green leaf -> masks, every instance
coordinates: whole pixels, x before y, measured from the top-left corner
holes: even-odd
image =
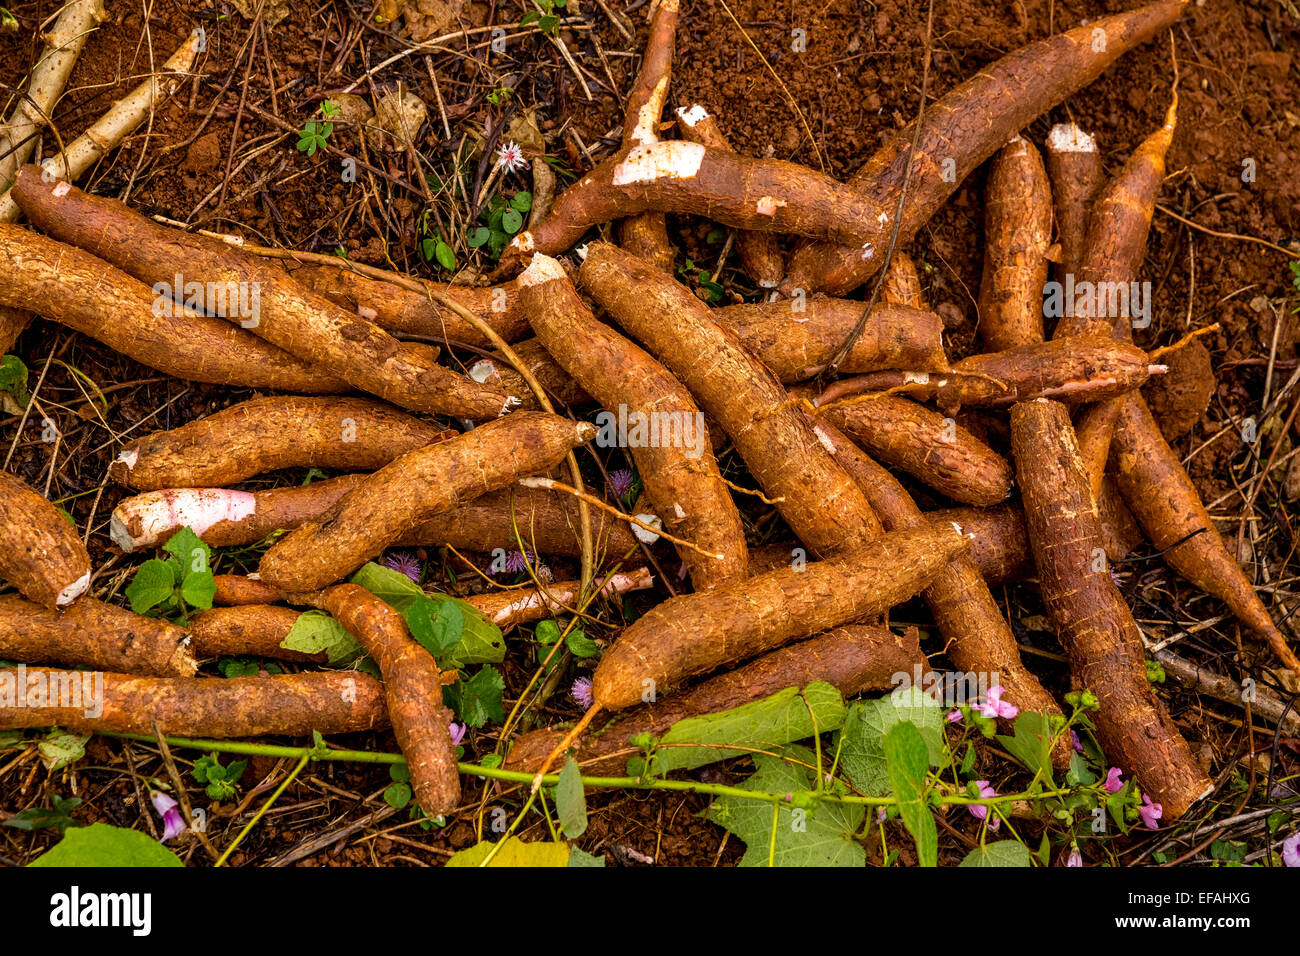
[[[438,601],[423,595],[404,612],[404,617],[414,639],[439,660],[459,644],[464,630],[464,615],[455,601],[446,599]]]
[[[997,735],[997,739],[1009,753],[1018,759],[1031,771],[1040,775],[1040,779],[1049,786],[1053,785],[1051,758],[1051,737],[1050,722],[1044,713],[1032,711],[1021,711],[1013,723],[1014,736]]]
[[[76,762],[85,756],[85,745],[90,736],[54,730],[38,743],[37,752],[45,768],[50,771],[57,770]]]
[[[522,228],[523,220],[521,213],[513,208],[508,208],[503,212],[501,222],[502,229],[507,233],[512,235],[518,232]]]
[[[380,565],[374,562],[367,562],[348,581],[369,591],[399,612],[405,611],[417,600],[426,596],[424,591],[414,582],[403,573]]]
[[[469,235],[467,239],[467,245],[471,248],[477,248],[485,244],[489,239],[491,232],[486,226],[477,226]]]
[[[453,272],[456,268],[456,260],[453,249],[442,239],[437,239],[435,246],[435,256],[439,264],[445,269]]]
[[[908,721],[916,727],[925,741],[930,767],[945,766],[949,761],[943,729],[944,725],[943,708],[920,688],[910,687],[880,698],[853,703],[849,708],[840,737],[840,767],[856,788],[867,796],[885,796],[891,793],[883,742],[885,734],[900,721]]]
[[[168,562],[154,558],[146,561],[139,567],[125,592],[132,610],[139,615],[146,612],[172,597],[176,583],[175,575],[172,567]]]
[[[183,867],[182,861],[176,855],[146,834],[101,823],[95,823],[90,826],[71,828],[59,843],[30,863],[29,867]]]
[[[5,355],[0,361],[0,392],[10,395],[21,409],[26,407],[30,399],[27,385],[29,372],[25,365],[17,355]]]
[[[578,765],[575,759],[570,756],[560,773],[555,797],[557,813],[562,832],[570,839],[576,839],[585,833],[588,823],[584,789]]]
[[[488,865],[492,867],[567,867],[570,857],[570,846],[563,842],[541,842],[527,843],[515,836],[508,836]],[[446,863],[446,867],[477,867],[482,865],[497,844],[490,841],[482,841],[474,846],[456,853]]]
[[[382,795],[387,805],[399,810],[404,808],[410,803],[412,796],[412,788],[405,782],[394,782],[387,787]]]
[[[281,648],[305,654],[325,653],[331,665],[347,665],[353,663],[365,655],[364,648],[339,622],[326,612],[319,610],[310,610],[302,612],[280,644]]]
[[[575,629],[568,634],[565,641],[566,647],[576,658],[584,659],[596,656],[599,652],[599,648],[594,641],[587,637],[584,631],[580,629]]]
[[[571,852],[567,866],[571,868],[582,867],[605,867],[605,861],[603,856],[596,856],[587,853],[577,846],[572,846]]]
[[[758,750],[779,750],[783,745],[810,737],[816,732],[834,730],[844,722],[845,708],[839,691],[825,682],[813,682],[803,689],[788,688],[766,698],[729,710],[677,722],[663,736],[653,758],[652,772],[659,776],[678,769],[689,769],[744,754],[746,748]],[[638,756],[629,760],[628,773],[640,777],[645,760]],[[695,747],[670,746],[684,743],[711,745]],[[618,732],[616,725],[608,732]]]
[[[770,858],[775,866],[800,867],[838,866],[860,868],[865,865],[865,852],[853,836],[864,820],[865,810],[861,805],[819,803],[813,809],[778,803],[774,830],[772,803],[744,798],[724,797],[715,801],[705,814],[709,820],[724,827],[746,844],[746,851],[740,862],[740,866],[767,866]],[[791,763],[779,756],[754,755],[758,771],[738,786],[744,790],[767,793],[805,793],[812,788],[812,774],[806,767]],[[816,766],[816,756],[804,746],[785,747],[782,756]]]
[[[216,593],[216,586],[213,573],[207,572],[187,574],[181,586],[181,595],[186,602],[193,607],[201,609],[210,609]]]
[[[260,669],[258,662],[251,658],[222,657],[218,662],[218,669],[222,676],[226,678],[250,676],[256,676]]]
[[[405,783],[409,782],[410,778],[409,766],[405,763],[395,763],[389,765],[389,769],[390,777],[394,782]]]
[[[71,811],[82,802],[81,798],[62,798],[57,795],[52,795],[52,807],[48,809],[32,807],[10,816],[3,821],[4,825],[26,831],[49,828],[56,829],[62,832],[71,826],[77,825],[77,821],[71,816]]]
[[[510,206],[514,209],[521,213],[528,212],[532,209],[533,197],[530,191],[518,191],[510,200]]]
[[[890,784],[899,804],[899,813],[916,844],[920,865],[924,867],[937,867],[937,828],[932,814],[925,800],[925,782],[929,767],[929,758],[926,743],[917,727],[909,721],[902,721],[891,727],[884,737],[884,750]]]
[[[1031,867],[1031,854],[1027,847],[1015,840],[1004,840],[993,843],[976,846],[962,861],[958,867]]]
[[[540,19],[541,14],[537,11],[528,11],[521,19],[520,26],[526,26]]]
[[[482,667],[470,680],[458,679],[453,686],[444,688],[444,700],[469,727],[480,728],[490,721],[504,721],[502,697],[505,681],[497,670],[490,665]]]
[[[184,527],[171,536],[162,547],[165,552],[174,556],[180,563],[182,569],[185,574],[211,572],[211,550],[207,544],[203,542],[193,530],[188,527]]]
[[[535,628],[535,636],[538,642],[544,646],[552,646],[560,637],[561,632],[556,620],[548,619],[538,623]]]

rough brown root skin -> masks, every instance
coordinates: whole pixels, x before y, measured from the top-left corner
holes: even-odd
[[[777,237],[771,233],[741,230],[736,235],[736,250],[742,269],[748,277],[762,289],[776,289],[784,276],[784,258]],[[698,104],[690,107],[677,109],[678,127],[683,139],[701,144],[712,149],[736,152],[719,127],[715,117]]]
[[[209,487],[235,483],[265,472],[292,467],[316,467],[349,470],[374,470],[413,450],[455,438],[460,434],[414,417],[376,401],[350,398],[311,398],[280,396],[248,400],[172,430],[153,433],[127,445],[108,469],[111,479],[137,490]]]
[[[926,516],[935,522],[955,523],[971,538],[971,559],[987,584],[993,586],[1026,580],[1034,575],[1035,568],[1026,530],[1023,511],[1018,505],[1009,503],[987,508],[959,507],[929,512]]]
[[[1144,542],[1144,537],[1135,517],[1125,503],[1116,484],[1113,473],[1108,472],[1103,479],[1096,501],[1102,526],[1104,547],[1112,563],[1123,560]]]
[[[319,602],[319,592],[299,592],[289,593],[265,583],[253,576],[225,574],[215,574],[214,579],[216,590],[213,600],[214,607],[266,604],[272,604],[280,601],[299,606],[317,606]]]
[[[1005,691],[1003,698],[1021,709],[1052,715],[1062,713],[1055,700],[1021,662],[1016,638],[971,555],[958,556],[935,576],[923,593],[945,643],[945,651],[957,670],[982,675],[989,687],[1001,685]],[[836,447],[836,458],[863,490],[887,532],[932,527],[932,520],[926,517],[897,478],[851,443],[846,436],[823,423],[821,427]],[[1053,762],[1059,766],[1067,766],[1072,748],[1064,738],[1053,751]],[[1011,730],[1011,722],[1003,721],[1004,729]],[[963,534],[969,535],[967,528],[957,525]]]
[[[919,272],[913,260],[905,253],[896,251],[886,271],[880,290],[880,300],[886,304],[901,305],[922,310],[928,310],[923,287]]]
[[[0,471],[0,578],[15,586],[28,600],[49,608],[62,608],[77,600],[89,588],[92,567],[89,555],[78,534],[75,526],[44,497],[16,476]]]
[[[845,698],[866,692],[887,690],[896,685],[892,679],[899,673],[912,674],[917,666],[926,667],[915,628],[902,635],[872,625],[849,625],[768,653],[744,666],[628,712],[598,731],[577,742],[574,755],[586,775],[624,774],[628,758],[640,752],[628,742],[629,738],[645,733],[660,737],[679,720],[720,712],[765,698],[788,687],[803,687],[817,680],[833,684]],[[507,757],[506,769],[536,772],[565,731],[537,730],[518,737]]]
[[[1084,406],[1077,413],[1074,420],[1074,430],[1082,461],[1089,476],[1089,481],[1094,500],[1098,500],[1104,478],[1116,421],[1124,399],[1117,398]]]
[[[1244,625],[1264,638],[1285,667],[1300,675],[1300,661],[1275,625],[1237,561],[1232,558],[1176,453],[1168,445],[1140,395],[1127,396],[1117,419],[1112,451],[1120,492],[1146,537],[1157,550],[1169,549],[1163,556],[1167,564],[1200,589],[1222,600]],[[1174,548],[1176,542],[1201,529],[1205,530]]]
[[[147,676],[192,676],[197,666],[187,647],[187,635],[184,629],[159,619],[144,617],[118,607],[85,597],[61,612],[40,606],[16,596],[0,596],[0,658],[41,664],[82,665],[97,669]]]
[[[0,267],[7,277],[0,285],[0,306],[32,311],[93,338],[151,368],[188,381],[313,393],[335,393],[348,389],[341,380],[227,322],[180,306],[154,315],[155,296],[147,285],[88,253],[17,226],[0,224]]]
[[[34,316],[31,312],[21,309],[0,305],[0,356],[9,353],[18,338],[26,329]]]
[[[571,376],[560,366],[537,338],[530,338],[517,343],[512,347],[515,353],[542,386],[550,400],[565,406],[573,406],[590,402],[591,398]],[[469,375],[494,388],[523,394],[521,408],[536,410],[541,407],[535,395],[528,390],[524,378],[505,358],[494,353],[492,357],[481,359],[469,368]]]
[[[250,656],[306,663],[326,663],[326,653],[308,654],[281,648],[281,643],[288,635],[302,612],[289,608],[264,604],[250,604],[241,606],[215,607],[196,615],[188,625],[192,653],[198,658],[212,658],[226,656]]]
[[[450,343],[457,343],[491,349],[492,345],[481,332],[456,313],[432,299],[399,285],[360,275],[347,269],[344,264],[337,268],[324,265],[305,265],[291,270],[293,279],[391,333],[425,336]],[[406,281],[415,281],[452,298],[491,327],[508,343],[514,343],[529,334],[527,320],[518,305],[517,291],[513,282],[491,287],[474,287],[445,283],[438,283],[402,276]]]
[[[1209,351],[1198,339],[1192,339],[1160,359],[1168,365],[1167,373],[1147,383],[1143,390],[1143,396],[1157,421],[1165,438],[1173,442],[1191,431],[1204,415],[1215,389],[1216,379]]]
[[[455,717],[442,703],[440,672],[432,655],[413,640],[400,614],[378,598],[358,586],[345,583],[329,589],[323,594],[324,606],[371,654],[383,675],[385,698],[395,737],[407,761],[415,800],[428,816],[437,817],[455,810],[461,796],[455,748],[449,730]]]
[[[831,628],[868,619],[913,596],[926,586],[952,559],[968,550],[968,541],[954,528],[927,527],[883,535],[840,557],[776,571],[706,592],[675,597],[653,608],[627,628],[603,656],[594,673],[592,693],[597,708],[619,711],[671,690],[685,680]]]
[[[1051,243],[1052,202],[1047,173],[1036,147],[1018,134],[994,156],[986,187],[985,218],[985,252],[979,300],[979,333],[987,351],[996,352],[1040,342],[1044,339],[1042,293],[1048,270],[1047,253]]]
[[[1057,282],[1064,282],[1065,275],[1079,275],[1085,248],[1087,228],[1096,195],[1104,179],[1099,151],[1094,139],[1074,123],[1053,125],[1045,142],[1046,168],[1050,179],[1059,253],[1053,272]]]
[[[817,415],[850,436],[875,458],[909,474],[955,501],[982,506],[998,505],[1010,494],[1013,475],[1010,463],[954,421],[904,397],[876,396],[866,400],[819,409]]]
[[[899,233],[900,242],[907,242],[975,169],[1038,116],[1094,80],[1121,55],[1155,37],[1173,23],[1186,9],[1185,2],[1159,2],[1101,19],[1024,46],[984,68],[925,110]],[[882,257],[862,260],[860,242],[838,246],[820,241],[801,248],[791,260],[781,292],[788,295],[796,288],[842,296],[849,293],[877,271]],[[912,124],[897,133],[860,168],[849,183],[869,195],[873,206],[886,210],[886,218],[877,224],[876,246],[883,249],[891,230],[899,193],[906,174],[914,130]],[[1100,49],[1095,39],[1105,37]]]
[[[17,704],[17,669],[0,671],[0,729],[58,726],[80,733],[110,732],[155,735],[154,722],[164,734],[221,739],[279,735],[305,737],[315,731],[327,736],[379,729],[388,726],[383,684],[368,675],[350,670],[226,678],[178,677],[137,677],[99,671],[65,671],[26,667],[26,705]],[[32,699],[33,687],[67,690],[57,705]]]
[[[627,442],[651,504],[670,532],[693,543],[705,553],[685,548],[680,551],[696,591],[747,578],[747,546],[740,515],[713,455],[703,417],[687,389],[655,358],[591,315],[557,261],[538,253],[518,280],[521,299],[536,335],[549,352],[602,406],[619,411],[602,413],[616,443]],[[636,442],[634,428],[639,420],[646,435]],[[619,419],[627,421],[628,435],[619,436]]]
[[[856,326],[864,307],[860,301],[816,297],[805,300],[785,299],[769,303],[738,305],[713,309],[708,313],[717,323],[733,331],[747,349],[786,384],[803,381],[821,373]],[[937,314],[901,305],[882,304],[874,307],[853,347],[838,368],[843,373],[860,373],[888,369],[904,369],[917,372],[943,372],[949,368],[942,340],[943,322]]]
[[[880,207],[857,190],[800,165],[773,159],[754,159],[684,141],[663,141],[622,151],[602,163],[559,196],[546,220],[514,238],[502,259],[502,269],[514,267],[534,252],[556,255],[573,246],[591,226],[646,211],[688,213],[709,218],[737,228],[804,235],[855,244],[858,256],[873,262],[882,258],[883,245],[878,242]]]
[[[258,569],[265,583],[291,591],[313,591],[335,582],[402,537],[413,525],[482,495],[509,485],[516,477],[543,472],[561,462],[571,449],[594,437],[596,428],[547,413],[518,413],[493,421],[451,440],[410,451],[365,479],[320,517],[304,523],[276,543],[262,558]]]
[[[159,225],[114,200],[89,195],[65,183],[45,183],[36,167],[26,165],[20,172],[13,193],[31,220],[47,234],[79,246],[172,297],[192,295],[174,288],[179,274],[183,285],[215,283],[228,293],[224,319],[244,325],[257,336],[315,364],[353,386],[379,396],[399,406],[430,413],[484,420],[493,419],[518,404],[511,397],[484,387],[437,364],[428,346],[398,341],[374,323],[339,308],[333,302],[297,283],[277,264],[225,242]],[[229,289],[241,304],[241,308],[229,308]]]
[[[772,500],[796,535],[816,554],[827,555],[853,546],[881,532],[879,523],[853,480],[836,464],[774,375],[747,351],[733,333],[713,321],[710,310],[671,277],[604,243],[591,243],[579,278],[601,306],[673,372],[695,397],[702,409],[724,429],[767,497]]]
[[[1012,443],[1043,600],[1049,617],[1069,655],[1076,680],[1098,697],[1100,708],[1093,717],[1100,741],[1110,761],[1133,773],[1142,789],[1163,807],[1163,822],[1177,819],[1213,787],[1148,682],[1140,632],[1112,579],[1104,557],[1100,524],[1066,407],[1044,399],[1017,405],[1011,412]]]

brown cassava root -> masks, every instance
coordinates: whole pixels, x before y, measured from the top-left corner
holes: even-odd
[[[14,585],[30,601],[48,608],[64,607],[77,600],[88,588],[91,580],[91,560],[74,524],[40,494],[16,476],[0,471],[0,578]]]
[[[1100,155],[1095,140],[1075,123],[1053,125],[1045,142],[1047,172],[1050,178],[1059,252],[1053,273],[1057,281],[1064,282],[1066,276],[1079,274],[1086,245],[1087,230],[1095,197],[1103,178]]]

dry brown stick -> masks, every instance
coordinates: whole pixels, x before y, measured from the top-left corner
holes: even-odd
[[[76,526],[39,493],[16,476],[0,471],[0,578],[14,585],[28,599],[47,608],[64,607],[78,599],[89,588],[92,567],[89,555],[77,532]]]
[[[1105,557],[1097,512],[1066,407],[1043,399],[1018,405],[1011,411],[1012,443],[1043,600],[1050,619],[1069,655],[1077,680],[1097,697],[1100,707],[1093,718],[1101,744],[1109,759],[1134,774],[1143,790],[1163,806],[1164,820],[1176,820],[1213,787],[1147,680],[1141,634],[1111,577]]]

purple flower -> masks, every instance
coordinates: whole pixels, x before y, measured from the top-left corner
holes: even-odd
[[[1298,832],[1282,842],[1281,853],[1284,864],[1288,867],[1300,867],[1300,832]]]
[[[1017,706],[1001,700],[1001,696],[1004,692],[1004,688],[999,684],[989,689],[985,703],[979,705],[982,715],[987,718],[1002,718],[1010,720],[1016,716],[1019,711]]]
[[[1077,845],[1072,845],[1066,861],[1066,867],[1082,867],[1083,865],[1081,853]]]
[[[511,171],[527,168],[529,164],[523,154],[522,149],[516,142],[510,141],[498,147],[497,156],[497,165]]]
[[[963,719],[963,715],[961,709],[955,709],[948,714],[946,719],[950,723],[960,723]]]
[[[466,735],[467,728],[466,724],[462,723],[451,722],[449,725],[449,732],[453,746],[460,746]]]
[[[1074,750],[1080,753],[1084,753],[1084,749],[1081,740],[1078,735],[1074,730],[1071,730],[1072,743]]]
[[[421,572],[421,565],[419,561],[414,555],[407,552],[394,552],[383,559],[383,567],[400,572],[413,582],[419,583]]]
[[[529,552],[511,551],[507,555],[505,563],[505,568],[508,573],[523,573],[533,561],[535,557]]]
[[[1108,770],[1105,782],[1104,787],[1107,792],[1114,793],[1118,792],[1122,789],[1124,784],[1121,780],[1122,772],[1119,767],[1112,767]]]
[[[997,830],[1000,826],[1000,820],[996,816],[988,820],[988,807],[977,804],[968,805],[969,812],[978,819],[987,821],[990,830]],[[980,798],[990,798],[998,796],[991,786],[988,780],[976,780],[976,784]]]
[[[169,795],[161,791],[152,791],[150,795],[151,802],[155,810],[163,820],[164,830],[160,841],[166,842],[182,834],[187,828],[178,807],[177,801]]]
[[[883,824],[887,818],[887,809],[883,806],[877,808],[877,812],[876,816],[877,824]]]
[[[608,474],[608,485],[610,490],[615,497],[621,499],[631,491],[634,483],[634,477],[632,471],[627,469],[619,469]]]
[[[1146,827],[1153,830],[1158,829],[1157,822],[1162,816],[1162,808],[1161,804],[1152,802],[1148,794],[1143,794],[1143,806],[1138,808],[1142,821]]]
[[[592,688],[592,680],[588,677],[580,677],[574,681],[570,690],[570,697],[581,706],[588,709],[594,705],[594,698]]]

